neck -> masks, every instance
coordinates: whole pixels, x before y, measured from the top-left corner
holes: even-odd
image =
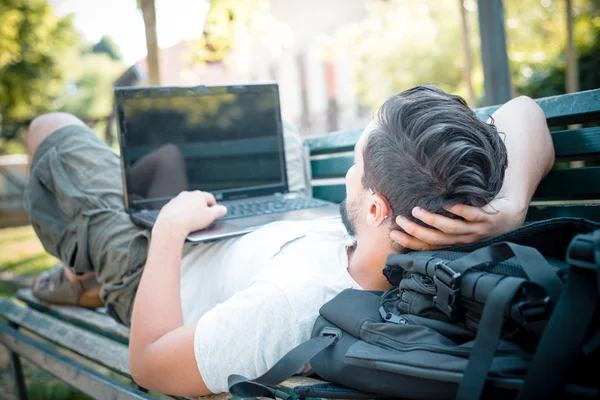
[[[392,287],[385,277],[382,272],[387,256],[394,251],[387,246],[379,246],[375,243],[368,243],[358,240],[356,246],[348,249],[349,265],[348,270],[353,279],[365,290],[386,290]]]

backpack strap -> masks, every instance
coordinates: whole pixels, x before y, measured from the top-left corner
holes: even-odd
[[[566,382],[570,377],[573,365],[580,354],[582,343],[595,310],[600,296],[600,230],[596,230],[591,234],[575,236],[567,251],[567,261],[571,266],[563,294],[555,308],[537,348],[523,389],[517,399],[556,398],[564,389]],[[591,341],[598,340],[598,333]],[[591,257],[581,257],[587,254]]]
[[[483,391],[501,333],[504,320],[505,313],[523,283],[516,284],[514,278],[507,276],[498,283],[488,297],[484,307],[470,358],[458,388],[457,399],[479,399]],[[562,283],[548,262],[536,249],[507,242],[500,242],[480,249],[447,264],[443,263],[438,263],[435,268],[435,280],[439,298],[440,288],[450,289],[453,283],[456,287],[451,295],[455,297],[460,289],[460,279],[464,273],[485,263],[504,261],[514,256],[522,267],[530,280],[545,288],[548,295],[553,301],[557,300],[562,289]],[[456,300],[452,298],[450,307]]]
[[[491,366],[500,336],[506,309],[521,286],[516,284],[508,277],[500,281],[492,291],[489,296],[483,310],[470,358],[459,386],[456,398],[460,400],[473,399],[479,399],[484,388],[489,370]]]
[[[277,363],[261,376],[255,379],[251,380],[243,376],[233,374],[228,377],[229,392],[234,396],[244,398],[261,397],[290,399],[290,396],[283,392],[269,387],[266,385],[276,385],[291,377],[306,364],[325,349],[335,344],[341,336],[341,330],[334,328],[324,328],[319,335],[299,345],[290,351],[280,359]]]

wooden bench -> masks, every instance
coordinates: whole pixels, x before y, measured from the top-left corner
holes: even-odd
[[[131,380],[127,360],[128,329],[116,323],[104,313],[73,307],[45,305],[32,298],[30,290],[20,290],[15,299],[0,299],[0,340],[9,350],[19,398],[26,398],[25,386],[20,363],[22,357],[94,398],[135,399],[155,398],[163,395],[149,393]],[[539,186],[526,219],[535,220],[563,216],[587,218],[600,221],[600,166],[595,166],[600,153],[600,90],[552,97],[536,100],[544,111],[551,127],[557,162],[556,167]],[[352,150],[362,131],[332,133],[326,136],[306,138],[305,143],[310,150],[314,196],[338,203],[345,198],[344,175],[353,162]],[[322,383],[316,379],[296,377],[284,383],[280,389],[292,394],[295,387]],[[475,110],[480,118],[485,119],[494,112],[497,106]],[[207,396],[212,399],[229,398],[227,394]]]

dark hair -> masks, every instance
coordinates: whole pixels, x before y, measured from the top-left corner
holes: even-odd
[[[505,146],[494,124],[479,120],[463,99],[432,86],[419,86],[403,92],[387,100],[379,109],[374,122],[374,127],[363,150],[364,167],[363,186],[377,191],[387,198],[392,208],[394,229],[398,229],[395,220],[398,214],[425,225],[411,216],[412,207],[418,206],[429,211],[457,218],[443,209],[459,203],[478,207],[486,205],[496,196],[501,188],[507,163],[507,154]]]

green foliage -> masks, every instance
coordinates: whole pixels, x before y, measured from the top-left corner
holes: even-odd
[[[96,44],[90,48],[82,40],[79,34],[72,25],[71,17],[57,18],[47,0],[0,0],[0,98],[0,118],[6,120],[21,120],[35,117],[41,113],[51,111],[64,111],[73,113],[81,117],[97,117],[109,115],[112,108],[112,86],[114,81],[124,69],[121,63],[116,61],[120,56],[119,49],[110,38],[105,36]]]
[[[399,0],[373,1],[367,4],[367,15],[363,20],[340,29],[325,52],[335,54],[335,48],[351,49],[358,62],[355,72],[359,99],[363,105],[374,107],[380,104],[382,100],[402,90],[418,84],[431,83],[440,83],[445,90],[455,91],[464,94],[465,90],[462,86],[462,58],[460,27],[460,16],[456,1],[423,1],[419,2]]]
[[[600,87],[600,17],[593,18],[589,15],[581,18],[578,22],[577,27],[584,27],[585,33],[587,37],[576,36],[582,40],[577,41],[579,53],[579,64],[580,90],[585,90],[596,89]],[[517,88],[518,92],[534,98],[556,95],[565,93],[566,67],[566,60],[562,53],[561,53],[545,64],[541,66],[525,81],[521,81]]]
[[[255,39],[273,52],[278,52],[282,46],[288,43],[291,37],[291,32],[287,26],[277,21],[269,12],[270,6],[270,0],[210,0],[210,7],[206,17],[203,35],[199,40],[194,52],[194,60],[198,62],[214,62],[221,61],[232,48],[245,46],[244,41]]]
[[[567,33],[566,28],[566,9],[564,0],[546,0],[542,1],[526,0],[505,0],[507,43],[512,83],[516,93],[528,95],[532,97],[542,97],[565,93],[565,78],[566,64],[565,53]],[[600,58],[597,53],[600,45],[600,17],[594,14],[594,0],[573,1],[574,13],[574,38],[580,54],[580,64],[581,90],[596,88],[600,87],[600,80],[598,80],[598,71],[600,67]]]
[[[105,36],[92,47],[83,41],[78,31],[73,28],[71,17],[57,18],[47,0],[0,0],[0,85],[0,154],[22,153],[24,149],[17,137],[23,131],[22,124],[11,124],[6,121],[24,121],[45,112],[54,111],[70,112],[84,119],[105,117],[111,113],[113,100],[112,88],[114,82],[125,69],[120,60],[120,51],[111,38]]]
[[[362,105],[375,108],[386,98],[400,91],[419,84],[438,83],[444,89],[465,96],[466,86],[463,80],[463,53],[458,0],[426,0],[416,1],[394,0],[372,0],[368,4],[364,20],[343,27],[324,43],[323,53],[335,58],[337,49],[349,49],[356,60],[355,72],[356,91]],[[563,56],[566,40],[566,12],[564,0],[504,0],[507,46],[514,94],[528,94],[537,97],[544,95],[564,92],[564,75],[565,63]],[[582,88],[599,88],[600,57],[598,53],[598,17],[593,15],[595,0],[580,0],[575,2],[575,39],[581,53],[581,78]],[[472,80],[476,95],[480,100],[483,96],[483,75],[481,63],[477,4],[476,0],[464,0],[469,28],[469,39],[473,56]],[[533,86],[541,88],[534,91]]]
[[[108,55],[112,59],[116,61],[122,61],[122,56],[119,48],[115,42],[110,37],[105,35],[106,36],[102,36],[101,40],[97,43],[91,47],[91,53],[104,53]]]
[[[79,48],[80,40],[72,25],[71,17],[57,18],[46,0],[0,0],[0,73],[0,115],[2,119],[24,119],[52,109],[54,100],[61,94],[66,83],[67,67]]]
[[[69,80],[61,96],[56,99],[55,105],[57,110],[68,112],[83,118],[101,118],[110,114],[113,106],[113,82],[124,72],[125,68],[120,62],[114,61],[110,56],[104,53],[88,53],[80,54],[77,63],[71,65],[68,72]]]

